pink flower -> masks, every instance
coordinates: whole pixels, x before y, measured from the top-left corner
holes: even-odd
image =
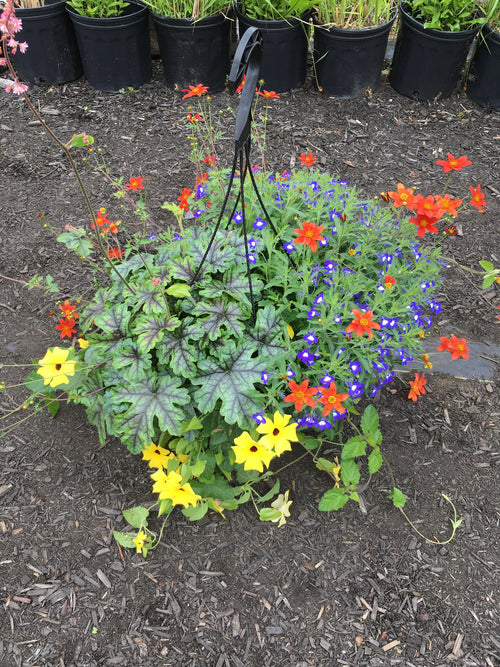
[[[23,42],[18,44],[20,52],[24,54],[28,48],[28,44],[27,42]]]
[[[5,92],[9,93],[10,92],[15,93],[13,94],[19,95],[28,90],[28,86],[19,82],[20,81],[14,81],[12,85],[13,86],[8,86],[5,88]]]

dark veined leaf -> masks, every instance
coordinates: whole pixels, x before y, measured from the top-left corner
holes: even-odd
[[[242,274],[236,267],[232,267],[224,273],[222,280],[216,280],[212,283],[200,291],[200,294],[206,298],[216,298],[225,295],[230,296],[237,300],[242,301],[249,304],[249,283],[246,273]],[[257,300],[263,285],[262,282],[254,277],[252,280],[252,287],[254,298]]]
[[[131,272],[135,272],[137,270],[143,271],[146,266],[151,270],[154,268],[155,256],[148,253],[141,253],[143,254],[134,253],[128,258],[117,265],[117,267],[122,277],[127,278]],[[113,280],[121,282],[119,278],[113,272],[112,276]]]
[[[137,290],[134,298],[138,308],[143,307],[145,314],[149,314],[153,313],[160,314],[166,312],[166,304],[165,299],[160,291],[160,290],[146,286]]]
[[[193,278],[194,278],[196,269],[193,269],[190,259],[183,259],[179,258],[177,259],[171,259],[169,265],[170,269],[170,273],[173,278],[179,279],[191,284]],[[205,273],[205,267],[204,266],[197,278],[202,278]]]
[[[334,488],[329,490],[324,494],[319,503],[318,508],[321,511],[330,511],[337,510],[343,507],[349,499],[349,496],[345,493],[344,489],[338,488]]]
[[[129,339],[121,342],[114,355],[112,364],[115,369],[121,369],[123,377],[126,382],[136,382],[145,378],[149,369],[151,369],[151,355],[146,352],[142,352],[139,348],[137,344]]]
[[[112,391],[112,399],[115,406],[124,404],[130,404],[126,411],[116,416],[114,422],[114,431],[133,453],[137,453],[143,449],[144,445],[149,443],[157,428],[175,435],[180,433],[184,419],[184,412],[179,406],[186,405],[190,400],[187,390],[180,386],[181,382],[180,378],[164,374],[155,379],[148,378],[140,382]]]
[[[156,315],[141,315],[136,319],[132,328],[132,332],[137,338],[137,342],[140,350],[146,352],[159,343],[163,338],[166,332],[174,330],[181,324],[178,318],[171,316],[160,317]]]
[[[222,327],[237,336],[243,335],[243,326],[239,320],[249,316],[243,312],[238,304],[233,302],[226,302],[223,298],[216,301],[207,303],[203,302],[197,305],[193,310],[193,314],[198,315],[203,315],[207,313],[208,317],[200,321],[204,328],[210,340],[216,340],[221,334]]]
[[[91,302],[83,310],[79,323],[81,328],[85,331],[90,326],[91,326],[96,318],[104,314],[110,307],[110,302],[117,296],[118,292],[117,288],[110,287],[112,288],[101,288],[97,290]]]
[[[234,249],[228,243],[228,232],[223,232],[219,230],[216,235],[213,243],[208,253],[204,263],[203,268],[206,273],[211,273],[222,272],[228,267],[235,264],[236,254]],[[203,236],[194,242],[191,249],[194,267],[198,268],[205,254],[211,236],[207,236],[207,232],[203,232]],[[193,236],[197,236],[196,231]]]
[[[221,401],[220,412],[228,424],[238,423],[244,429],[251,421],[251,415],[259,410],[261,404],[256,400],[260,395],[253,385],[260,381],[260,374],[264,367],[261,358],[252,358],[255,348],[243,345],[238,346],[232,341],[220,350],[218,359],[210,358],[200,361],[198,365],[199,373],[197,377],[193,378],[192,382],[202,386],[195,392],[194,397],[198,402],[199,410],[203,413],[212,412],[215,408],[217,401]]]
[[[196,367],[200,352],[193,346],[191,341],[199,339],[203,334],[199,328],[190,326],[195,321],[188,317],[183,320],[178,328],[171,332],[166,332],[156,349],[158,357],[164,366],[169,366],[172,371],[175,375],[180,375],[186,378],[194,377],[196,373]]]
[[[102,395],[101,391],[103,383],[98,370],[94,370],[91,374],[87,375],[82,381],[82,390],[79,398],[75,399],[75,403],[83,405],[86,407],[87,420],[97,428],[100,445],[104,446],[107,434],[111,434],[112,430],[111,417],[112,413],[107,401],[108,394]]]
[[[375,435],[375,433],[378,429],[379,423],[379,417],[377,411],[373,405],[369,405],[364,411],[361,420],[361,428],[364,435],[370,434]]]
[[[95,326],[99,328],[105,333],[114,337],[122,337],[126,336],[131,314],[126,305],[123,303],[109,307],[100,315],[95,317],[94,320]]]
[[[266,357],[272,357],[286,350],[283,341],[283,333],[285,325],[284,322],[274,307],[270,305],[258,310],[255,327],[246,334],[255,343],[260,354]]]

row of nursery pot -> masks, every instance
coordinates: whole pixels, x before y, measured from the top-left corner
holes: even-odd
[[[29,81],[41,79],[58,83],[79,78],[83,70],[92,86],[105,91],[116,91],[129,86],[138,87],[151,79],[148,21],[148,7],[156,29],[167,85],[180,88],[202,81],[213,93],[223,89],[230,64],[231,8],[227,0],[144,0],[69,0],[57,0],[42,7],[18,9],[18,16],[23,19],[23,39],[31,45],[28,51],[14,55],[15,65],[22,79]],[[265,89],[282,92],[301,85],[306,77],[311,24],[314,31],[313,74],[319,89],[328,95],[340,98],[354,98],[378,87],[386,53],[388,38],[397,16],[395,0],[281,0],[271,3],[266,0],[246,0],[233,6],[241,35],[248,27],[257,26],[263,34],[263,55],[261,73]],[[458,85],[472,43],[477,34],[476,50],[470,66],[467,94],[478,103],[500,109],[500,0],[409,0],[399,5],[399,25],[389,81],[398,93],[423,100],[449,96]],[[51,59],[52,74],[43,64]],[[47,24],[42,25],[42,14],[47,15]],[[76,31],[77,50],[72,30]]]

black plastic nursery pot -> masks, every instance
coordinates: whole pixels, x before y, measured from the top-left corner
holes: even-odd
[[[468,74],[466,92],[467,96],[479,105],[500,111],[500,33],[485,25],[477,39],[476,49],[471,62]]]
[[[284,92],[299,86],[304,82],[306,76],[308,44],[308,24],[296,18],[290,18],[286,20],[259,20],[251,18],[243,14],[237,5],[236,12],[238,18],[240,37],[250,27],[257,27],[262,32],[263,48],[260,77],[264,80],[263,88],[269,91]]]
[[[108,18],[93,18],[80,15],[69,7],[67,9],[74,26],[85,75],[92,87],[107,92],[116,92],[129,86],[138,87],[150,81],[152,75],[149,43],[148,10],[143,4],[129,2],[121,16]]]
[[[200,83],[208,87],[211,93],[224,89],[230,65],[230,41],[231,21],[222,13],[201,19],[179,18],[171,18],[152,13],[165,75],[167,87],[182,88]]]
[[[371,28],[356,30],[322,26],[314,19],[314,53],[313,64],[316,81],[319,90],[327,95],[339,98],[356,98],[364,94],[369,89],[374,90],[379,87],[390,30],[396,18],[396,13],[391,20],[383,25]]]
[[[16,34],[16,41],[28,43],[28,48],[24,54],[17,50],[16,54],[9,54],[12,63],[20,79],[27,82],[66,83],[81,77],[83,71],[75,35],[72,24],[66,12],[64,0],[51,3],[47,2],[45,6],[30,8],[16,8],[16,16],[22,20],[22,30]]]
[[[450,96],[459,83],[464,65],[473,40],[479,28],[456,32],[444,31],[426,28],[409,14],[410,6],[406,3],[400,3],[400,22],[389,79],[390,84],[397,92],[408,97],[414,97],[423,101]]]

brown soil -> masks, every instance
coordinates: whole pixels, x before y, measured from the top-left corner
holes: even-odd
[[[65,404],[55,420],[42,412],[0,441],[0,666],[38,665],[86,667],[105,665],[245,667],[328,667],[336,665],[494,666],[500,664],[498,494],[498,358],[491,354],[494,376],[482,382],[427,371],[429,392],[415,404],[407,399],[408,385],[396,380],[377,399],[384,437],[384,450],[399,486],[408,495],[407,511],[421,533],[442,540],[449,535],[450,506],[440,497],[443,491],[453,500],[463,521],[453,542],[439,547],[418,537],[387,498],[391,478],[382,470],[363,493],[361,507],[347,505],[341,512],[320,514],[315,507],[327,484],[314,467],[290,468],[282,478],[282,488],[292,488],[292,516],[284,528],[260,523],[250,508],[190,523],[177,513],[168,521],[160,547],[146,558],[118,549],[111,532],[125,527],[121,509],[152,500],[146,466],[113,440],[102,449],[82,410]],[[463,92],[429,105],[404,99],[384,83],[378,92],[353,102],[326,99],[309,87],[281,95],[269,111],[267,156],[271,169],[293,168],[301,152],[313,150],[322,166],[373,196],[402,182],[425,194],[442,191],[443,175],[433,162],[449,153],[468,156],[474,164],[453,178],[452,194],[468,199],[468,185],[481,184],[488,202],[486,213],[462,216],[463,236],[444,239],[444,253],[472,267],[482,258],[498,263],[500,195],[500,117],[471,103]],[[68,164],[19,97],[0,95],[2,186],[0,259],[0,363],[27,364],[57,342],[50,317],[56,298],[72,298],[92,288],[92,272],[63,249],[37,215],[42,212],[56,232],[68,224],[83,225],[88,217]],[[32,101],[63,140],[80,131],[93,135],[113,177],[139,175],[149,178],[148,197],[152,226],[169,224],[161,203],[176,200],[182,188],[193,184],[185,124],[187,101],[163,86],[160,64],[155,62],[153,82],[137,92],[109,95],[94,91],[83,81],[59,87],[31,86]],[[449,267],[443,287],[439,335],[458,333],[473,341],[498,345],[498,285],[481,294],[478,280]],[[108,184],[89,161],[79,163],[95,208],[105,205],[114,217],[126,217]],[[212,104],[228,116],[218,152],[232,158],[231,95],[215,94]],[[51,274],[64,291],[57,296],[22,287],[35,274]],[[0,405],[4,413],[25,398],[23,387],[2,394]],[[26,368],[2,368],[2,379],[9,384],[24,379]]]

